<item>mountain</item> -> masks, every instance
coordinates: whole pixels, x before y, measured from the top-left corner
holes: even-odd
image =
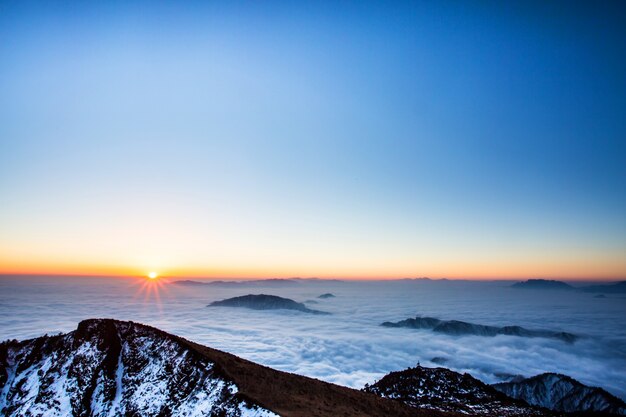
[[[487,336],[492,337],[498,335],[506,335],[524,337],[536,337],[557,339],[569,343],[574,343],[579,337],[571,333],[546,330],[532,330],[524,328],[520,326],[508,326],[500,327],[476,324],[454,320],[442,320],[430,317],[422,317],[418,316],[415,318],[411,318],[395,322],[385,322],[380,325],[387,327],[401,327],[417,329],[429,329],[436,332],[452,335],[468,335]]]
[[[616,294],[626,293],[626,281],[621,281],[616,283],[611,284],[607,284],[595,285],[580,287],[578,289],[585,292],[597,293]]]
[[[538,279],[531,279],[526,281],[516,283],[512,285],[512,288],[521,289],[553,290],[577,290],[585,292],[595,293],[618,294],[626,293],[626,281],[622,281],[610,284],[605,284],[591,285],[579,287],[574,287],[566,283],[561,281]]]
[[[115,416],[171,416],[274,417],[278,415],[286,417],[385,416],[445,416],[437,411],[419,411],[394,401],[356,390],[261,366],[221,351],[205,347],[145,325],[108,319],[93,319],[81,322],[76,330],[66,334],[47,336],[24,341],[7,341],[0,344],[0,414],[7,417],[32,416],[58,417],[71,415],[96,417]]]
[[[571,377],[554,373],[545,373],[516,382],[509,382],[494,384],[493,387],[499,391],[511,397],[523,400],[531,404],[540,406],[554,410],[568,412],[576,412],[593,411],[616,414],[626,414],[626,404],[620,399],[600,388],[586,386]]]
[[[210,285],[210,283],[208,282],[203,282],[191,280],[177,280],[179,281],[174,281],[170,283],[173,284],[183,286],[201,286]]]
[[[4,416],[40,415],[55,416],[168,415],[176,416],[200,415],[203,410],[214,415],[235,416],[277,416],[273,412],[246,398],[215,362],[191,352],[175,339],[149,327],[109,320],[81,321],[76,331],[64,335],[43,337],[22,342],[11,341],[0,344],[0,384],[2,388],[0,407]]]
[[[516,283],[511,286],[512,288],[521,289],[551,290],[572,290],[576,288],[566,283],[561,281],[540,279],[529,279],[529,280],[521,282]]]
[[[260,294],[250,294],[248,295],[235,297],[213,302],[207,306],[210,307],[240,307],[261,310],[269,310],[282,309],[295,310],[308,313],[317,314],[331,314],[323,311],[310,309],[303,304],[290,299],[272,295]]]
[[[428,368],[417,365],[417,367],[390,373],[374,384],[365,386],[364,391],[376,394],[385,398],[389,398],[419,409],[433,409],[442,411],[481,416],[539,416],[552,415],[549,411],[529,406],[526,402],[512,399],[503,394],[492,387],[474,378],[468,374],[462,374],[443,368]]]
[[[292,279],[262,279],[260,280],[236,281],[225,281],[221,280],[215,281],[205,281],[183,280],[172,281],[170,284],[186,286],[203,286],[234,287],[248,287],[252,286],[275,287],[282,287],[287,286],[291,287],[299,285],[299,281]]]
[[[325,293],[320,295],[319,294],[318,298],[323,299],[333,298],[336,296],[331,293]]]

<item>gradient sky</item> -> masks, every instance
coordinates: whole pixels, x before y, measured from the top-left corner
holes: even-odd
[[[163,274],[226,277],[264,277],[268,276],[512,278],[539,277],[616,279],[626,277],[626,7],[623,2],[429,2],[384,4],[380,2],[58,2],[1,1],[0,6],[0,272],[139,274],[155,269]]]

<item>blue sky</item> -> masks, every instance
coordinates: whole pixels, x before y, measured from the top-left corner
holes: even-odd
[[[226,276],[274,276],[305,275],[367,277],[401,276],[504,277],[538,276],[619,278],[626,274],[626,59],[626,8],[618,2],[592,3],[489,2],[411,3],[267,3],[30,2],[3,2],[0,6],[0,244],[0,265],[4,271],[98,271],[159,269],[166,273]]]

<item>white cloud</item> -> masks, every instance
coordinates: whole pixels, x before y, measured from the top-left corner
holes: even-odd
[[[2,277],[0,286],[0,339],[34,337],[49,332],[73,330],[79,320],[96,317],[109,317],[146,323],[206,345],[223,350],[272,367],[358,388],[379,378],[388,372],[415,365],[419,361],[426,366],[441,366],[430,361],[434,357],[447,358],[445,366],[458,371],[468,372],[486,382],[496,382],[500,373],[531,375],[548,371],[567,374],[587,384],[600,386],[621,397],[626,398],[626,305],[625,298],[594,299],[593,295],[574,292],[539,293],[513,290],[501,283],[428,282],[358,283],[304,283],[294,288],[215,288],[210,286],[189,288],[169,286],[160,291],[160,305],[153,296],[138,292],[139,287],[125,280],[65,279],[61,281],[12,281]],[[525,327],[561,330],[587,336],[573,344],[548,339],[505,336],[487,337],[470,336],[456,337],[435,333],[431,331],[380,327],[380,322],[401,320],[418,314],[490,325],[520,325]],[[209,302],[232,296],[250,293],[268,293],[305,301],[325,292],[333,292],[338,297],[319,301],[314,308],[334,313],[328,317],[291,311],[260,311],[231,308],[206,308]]]

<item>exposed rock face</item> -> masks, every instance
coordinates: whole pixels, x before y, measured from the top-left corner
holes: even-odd
[[[261,310],[273,310],[282,309],[295,310],[308,313],[317,314],[329,314],[329,313],[316,310],[310,309],[303,304],[290,299],[272,295],[260,294],[255,295],[251,294],[249,295],[235,297],[219,301],[212,302],[208,307],[240,307]]]
[[[524,328],[520,326],[508,326],[500,327],[483,325],[454,320],[442,320],[430,317],[419,317],[406,319],[398,322],[385,322],[380,325],[387,327],[403,327],[417,329],[429,329],[436,332],[452,335],[468,335],[487,336],[492,337],[498,335],[506,335],[524,337],[537,337],[558,339],[568,343],[574,343],[579,337],[571,333],[546,330],[532,330]]]
[[[626,403],[601,388],[589,387],[570,377],[564,375],[552,373],[545,373],[519,381],[494,384],[493,387],[511,397],[524,400],[528,403],[559,411],[570,412],[579,412],[594,411],[617,414],[626,414]]]
[[[49,416],[154,416],[158,415],[181,416],[219,415],[226,416],[277,416],[273,413],[239,395],[237,386],[225,376],[216,364],[186,349],[174,340],[148,327],[109,320],[88,320],[80,323],[76,331],[64,335],[38,338],[21,342],[4,342],[0,348],[2,352],[0,409],[5,416],[44,415]]]
[[[549,411],[529,406],[523,401],[511,399],[489,386],[467,374],[457,373],[444,368],[427,368],[419,366],[398,372],[392,372],[371,386],[366,386],[364,390],[384,397],[393,399],[415,408],[436,410],[483,416],[538,416],[551,415]]]
[[[517,283],[512,285],[512,288],[521,289],[553,290],[573,290],[574,287],[566,283],[561,281],[540,279],[529,279],[529,280]]]
[[[165,416],[276,417],[327,417],[344,416],[399,417],[422,416],[445,417],[438,411],[421,412],[405,405],[356,390],[301,376],[275,370],[247,361],[230,354],[196,344],[145,325],[106,319],[81,321],[76,331],[56,336],[46,336],[21,342],[9,341],[0,344],[0,415],[9,417],[28,416],[64,417],[69,416],[125,416],[140,417]]]

